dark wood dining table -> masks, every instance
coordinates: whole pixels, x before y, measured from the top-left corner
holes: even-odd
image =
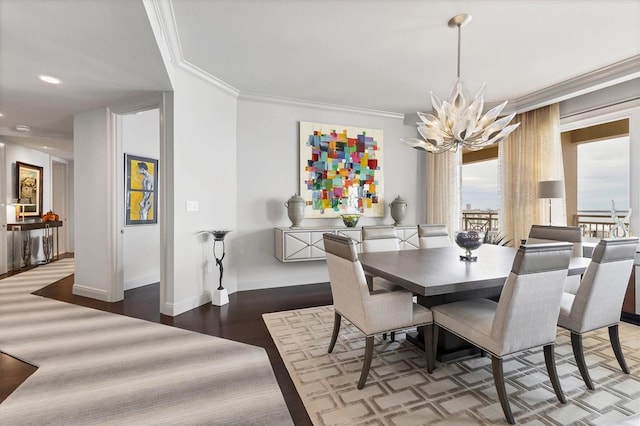
[[[359,259],[365,271],[393,282],[417,295],[419,304],[429,307],[452,302],[474,298],[486,298],[498,300],[503,285],[511,270],[517,249],[504,246],[485,244],[472,253],[478,260],[472,262],[460,260],[460,255],[465,253],[458,246],[439,248],[361,253]],[[449,334],[439,333],[437,360],[447,361],[475,353],[474,349],[457,337]],[[582,274],[588,266],[590,258],[575,257],[571,259],[568,275]],[[422,347],[423,337],[409,334],[407,339]]]

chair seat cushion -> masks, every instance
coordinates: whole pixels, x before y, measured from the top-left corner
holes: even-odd
[[[433,314],[431,310],[423,306],[413,302],[413,324],[414,326],[429,324],[433,323]]]
[[[497,303],[486,299],[475,299],[451,303],[432,307],[434,323],[454,333],[475,345],[480,347],[498,356],[502,355],[499,350],[497,342],[494,342],[491,337],[491,330],[497,306]]]
[[[577,294],[578,289],[580,285],[581,280],[581,276],[579,275],[571,275],[566,278],[564,289],[564,292],[570,293],[574,295]]]
[[[570,323],[570,318],[571,310],[573,303],[575,299],[575,295],[569,292],[563,292],[562,296],[558,321],[558,325],[565,328],[570,329],[574,326]]]

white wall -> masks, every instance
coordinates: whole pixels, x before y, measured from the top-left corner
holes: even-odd
[[[237,236],[236,213],[236,195],[238,191],[236,180],[236,122],[237,100],[235,96],[199,78],[177,69],[175,76],[173,122],[172,169],[167,177],[174,185],[168,189],[173,199],[172,214],[167,218],[173,226],[173,234],[168,240],[168,249],[172,256],[173,268],[167,281],[167,297],[161,312],[171,315],[179,314],[209,301],[211,292],[218,279],[217,268],[208,268],[213,259],[211,251],[212,242],[199,232],[216,228],[235,230],[227,238],[227,247],[231,249]],[[236,290],[236,269],[233,263],[234,255],[230,254],[225,258],[224,285],[231,292]],[[198,211],[186,211],[186,201],[197,201]]]
[[[126,226],[123,238],[124,290],[132,289],[160,281],[160,229],[159,224]],[[159,109],[155,109],[138,113],[123,115],[122,120],[122,146],[125,153],[148,158],[159,159],[160,152],[159,139]],[[153,213],[158,215],[158,210]]]
[[[113,237],[116,224],[114,160],[115,151],[109,124],[110,112],[104,107],[76,114],[74,118],[74,165],[75,273],[75,283],[72,293],[105,301],[115,301],[115,243]]]
[[[228,246],[231,250],[228,261],[234,265],[237,272],[237,290],[245,290],[323,282],[328,281],[325,261],[317,261],[294,263],[280,263],[274,256],[274,227],[287,227],[291,225],[284,204],[291,195],[299,192],[299,121],[308,121],[350,126],[383,129],[384,133],[384,192],[385,218],[362,218],[358,225],[392,224],[388,204],[399,194],[409,203],[404,224],[416,224],[424,219],[423,192],[421,164],[424,157],[415,150],[401,143],[399,138],[416,136],[415,125],[405,127],[402,115],[378,114],[338,107],[334,108],[297,102],[282,102],[273,100],[241,96],[238,103],[237,166],[237,230]],[[305,219],[300,223],[303,227],[344,225],[339,219]]]

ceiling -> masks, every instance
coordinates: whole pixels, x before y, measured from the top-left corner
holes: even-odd
[[[163,23],[166,28],[176,28],[180,60],[232,86],[243,96],[259,95],[400,113],[430,110],[429,91],[446,99],[456,77],[457,31],[448,27],[446,22],[457,13],[470,13],[474,20],[462,29],[461,76],[473,94],[486,81],[486,101],[515,100],[640,55],[640,0],[565,1],[449,0],[173,0]],[[73,114],[145,94],[172,89],[142,0],[0,0],[0,114],[0,140],[28,145],[67,158],[72,158]],[[43,73],[63,79],[62,85],[47,85],[36,78]],[[32,126],[28,135],[14,130],[19,123]],[[629,72],[622,79],[640,78],[640,67]],[[168,5],[164,0],[147,2],[149,8]]]

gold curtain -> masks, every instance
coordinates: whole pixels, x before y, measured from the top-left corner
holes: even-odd
[[[564,175],[559,124],[559,104],[554,104],[517,115],[512,122],[521,122],[520,126],[504,141],[499,144],[499,191],[500,207],[499,216],[501,233],[513,241],[514,246],[519,247],[521,239],[526,239],[532,224],[549,224],[549,199],[538,199],[538,182],[548,180],[564,180]],[[553,225],[566,225],[566,215],[565,198],[553,201]]]
[[[439,154],[426,153],[426,171],[427,175],[426,186],[427,193],[426,196],[426,223],[433,224],[443,224],[447,226],[450,236],[456,231],[461,229],[461,176],[462,150],[456,152],[449,151]]]

